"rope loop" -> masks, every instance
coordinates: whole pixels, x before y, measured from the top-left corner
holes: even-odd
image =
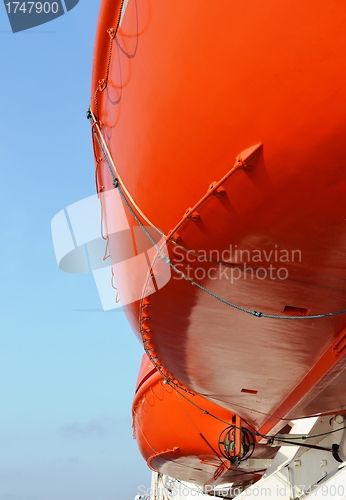
[[[108,30],[107,28],[107,33],[108,33],[112,41],[115,37],[116,35],[116,32],[114,28],[109,28]]]
[[[101,92],[103,92],[107,86],[107,83],[105,79],[100,79],[99,81],[98,88],[97,90]]]

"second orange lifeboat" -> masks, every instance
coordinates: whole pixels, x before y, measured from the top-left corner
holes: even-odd
[[[178,389],[162,377],[144,354],[139,374],[133,406],[133,427],[140,451],[151,469],[204,487],[213,486],[219,483],[232,483],[244,486],[261,478],[276,451],[263,445],[255,445],[255,431],[238,416],[198,395]]]

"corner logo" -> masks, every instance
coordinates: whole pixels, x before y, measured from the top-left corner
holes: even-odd
[[[69,0],[29,1],[11,1],[3,0],[13,33],[23,31],[35,27],[53,20],[61,16],[75,7],[79,2],[79,0]]]

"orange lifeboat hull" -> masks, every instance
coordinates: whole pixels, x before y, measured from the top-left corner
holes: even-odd
[[[166,377],[243,417],[263,433],[275,432],[291,419],[341,409],[346,403],[341,390],[346,379],[346,349],[345,314],[328,314],[346,309],[346,276],[345,261],[346,231],[346,170],[343,165],[346,154],[346,72],[341,62],[346,50],[346,37],[342,23],[346,13],[346,5],[339,2],[276,0],[239,2],[220,0],[214,6],[198,0],[178,0],[172,5],[152,0],[129,0],[120,25],[121,2],[103,0],[97,34],[92,85],[92,111],[115,167],[113,176],[96,141],[98,192],[113,189],[113,177],[118,175],[131,210],[125,209],[130,227],[147,226],[161,229],[172,266],[170,282],[145,298],[149,278],[155,283],[154,268],[143,281],[143,296],[124,307],[135,333],[143,340],[146,352]],[[116,284],[132,288],[131,275],[115,275]],[[110,245],[111,256],[119,253],[115,239]],[[108,209],[104,219],[110,221],[117,216]]]

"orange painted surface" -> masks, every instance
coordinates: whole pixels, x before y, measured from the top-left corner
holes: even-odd
[[[171,262],[197,283],[226,300],[247,309],[275,315],[311,315],[346,309],[346,278],[345,259],[346,237],[346,140],[346,72],[343,61],[346,50],[346,36],[343,23],[346,13],[346,4],[337,1],[251,0],[244,2],[220,0],[214,4],[193,0],[175,0],[174,6],[155,0],[129,0],[122,24],[118,30],[109,59],[110,37],[106,30],[117,25],[120,3],[103,0],[97,35],[93,73],[91,110],[96,114],[113,159],[132,200],[152,223],[165,233]],[[343,389],[346,378],[342,333],[346,324],[346,314],[317,319],[287,320],[251,316],[219,301],[173,272],[169,283],[146,299],[146,308],[140,299],[125,307],[131,325],[166,376],[228,410],[236,413],[264,432],[273,433],[290,419],[336,410],[346,405]],[[225,177],[248,147],[262,145],[248,162],[251,168],[234,171],[222,184],[220,194],[209,191],[210,184]],[[112,180],[104,160],[97,167],[98,186],[112,190]],[[94,98],[99,81],[106,78],[108,59],[110,63],[107,85],[97,93],[97,109]],[[184,216],[190,207],[199,206],[194,220]],[[138,225],[127,210],[129,225]],[[337,337],[342,344],[333,351]],[[102,155],[96,146],[96,157]],[[178,234],[168,233],[175,228]]]

